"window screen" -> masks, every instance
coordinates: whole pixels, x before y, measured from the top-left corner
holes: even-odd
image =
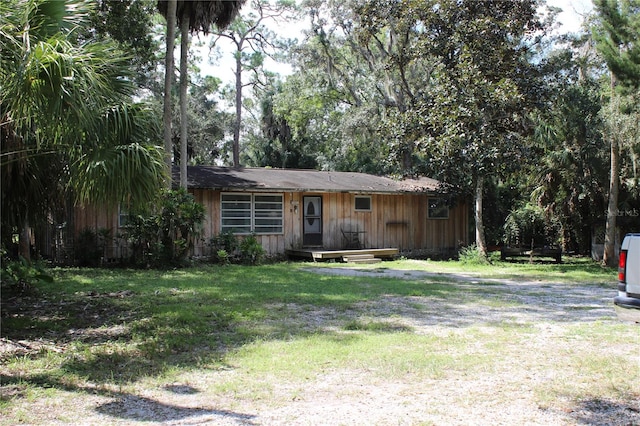
[[[369,196],[355,196],[355,210],[358,211],[371,211],[371,197]]]
[[[441,198],[428,198],[428,218],[433,219],[447,219],[449,216],[449,208],[447,203],[445,199]]]
[[[221,230],[237,233],[276,234],[283,232],[283,195],[244,194],[239,194],[223,193],[221,196]]]
[[[252,229],[251,226],[252,200],[252,196],[249,194],[221,194],[221,205],[222,231],[231,231],[235,233],[250,233]]]
[[[254,232],[258,234],[265,234],[282,233],[283,229],[283,199],[281,195],[254,195]]]

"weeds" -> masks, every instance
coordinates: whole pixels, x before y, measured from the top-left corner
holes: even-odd
[[[483,255],[479,248],[474,244],[463,248],[459,251],[459,262],[463,265],[486,265],[490,263],[487,257]]]

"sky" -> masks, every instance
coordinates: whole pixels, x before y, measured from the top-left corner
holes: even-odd
[[[584,18],[593,8],[592,0],[547,0],[547,5],[558,7],[563,10],[559,15],[557,20],[561,25],[557,33],[571,33],[579,31]],[[234,80],[234,72],[233,53],[229,51],[223,53],[223,57],[218,60],[218,65],[210,65],[207,60],[208,52],[208,43],[200,49],[200,55],[203,59],[201,66],[203,76],[209,75],[218,77],[225,83],[232,83]],[[272,62],[266,64],[269,70],[285,75],[291,72],[291,67],[287,64],[276,64]],[[290,33],[291,27],[296,25],[287,25],[286,31]],[[287,36],[292,37],[288,33]]]
[[[575,32],[579,30],[583,20],[583,17],[593,9],[593,4],[591,0],[547,0],[548,5],[556,6],[560,8],[564,11],[559,15],[558,20],[562,25],[562,32],[566,33]]]

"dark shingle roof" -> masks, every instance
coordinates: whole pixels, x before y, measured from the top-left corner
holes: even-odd
[[[438,188],[439,182],[433,179],[425,178],[397,181],[389,178],[354,172],[343,172],[291,169],[253,168],[232,168],[212,166],[188,166],[188,188],[213,189],[231,191],[266,191],[347,192],[370,193],[427,192],[435,192]],[[174,182],[179,180],[178,168],[173,168]]]

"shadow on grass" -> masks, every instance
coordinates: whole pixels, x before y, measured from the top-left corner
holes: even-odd
[[[242,424],[249,425],[256,424],[251,421],[257,416],[238,413],[233,411],[199,408],[183,407],[161,403],[152,399],[131,395],[125,395],[120,397],[115,401],[100,405],[96,409],[97,412],[111,416],[133,421],[142,421],[165,422],[178,421],[199,416],[198,423],[220,421],[223,419],[231,419],[242,422]]]
[[[601,399],[602,398],[592,398],[580,402],[570,415],[580,424],[597,426],[598,425],[618,424],[621,425],[636,425],[640,424],[640,401],[636,399],[635,404]]]
[[[139,396],[124,392],[116,392],[93,387],[73,386],[46,375],[35,375],[26,380],[0,374],[1,385],[0,401],[6,401],[25,397],[23,389],[27,385],[33,385],[45,388],[54,388],[106,397],[112,400],[101,404],[94,408],[98,413],[130,421],[157,422],[162,423],[180,421],[197,417],[198,423],[207,422],[217,422],[223,419],[232,419],[242,424],[249,425],[255,424],[252,420],[257,416],[241,413],[235,411],[196,407],[186,407],[174,404],[169,404],[149,398]],[[168,392],[183,394],[192,394],[200,392],[196,388],[179,386],[181,387],[164,387]]]
[[[23,352],[0,353],[2,377],[1,389],[12,389],[25,383],[44,388],[58,388],[74,392],[93,392],[88,386],[126,385],[147,377],[158,377],[173,368],[223,365],[227,353],[257,340],[278,340],[318,334],[346,343],[358,336],[353,332],[374,333],[411,333],[414,328],[431,326],[461,328],[478,324],[517,325],[538,322],[590,321],[607,317],[609,308],[603,298],[607,290],[595,288],[594,292],[545,284],[535,288],[507,288],[500,285],[465,282],[461,283],[412,276],[408,278],[330,276],[300,271],[283,264],[256,268],[234,267],[168,272],[123,272],[121,277],[109,271],[108,279],[101,280],[100,272],[92,271],[92,284],[85,289],[77,282],[60,281],[53,290],[43,287],[38,297],[23,298],[7,311],[3,311],[2,325],[4,338],[28,346]],[[225,416],[248,422],[251,416],[212,409],[196,409],[172,406],[126,393],[106,393],[115,400],[98,407],[97,411],[111,416],[144,421],[159,419],[176,420],[196,416]],[[8,367],[9,361],[15,361],[20,365],[13,370]],[[49,365],[42,374],[42,363]],[[74,290],[65,293],[66,285]]]

